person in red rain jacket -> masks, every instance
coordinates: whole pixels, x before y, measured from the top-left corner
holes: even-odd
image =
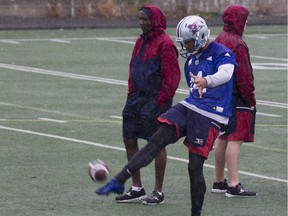
[[[224,45],[231,49],[235,55],[238,66],[235,72],[235,76],[233,90],[233,116],[231,117],[223,135],[218,138],[215,144],[214,155],[215,153],[215,181],[210,192],[221,193],[225,193],[225,197],[257,197],[257,192],[249,191],[239,182],[238,167],[240,156],[240,147],[243,142],[253,142],[254,139],[256,108],[256,101],[254,91],[254,80],[252,68],[250,60],[249,49],[243,39],[243,35],[249,13],[248,9],[242,6],[234,5],[225,9],[223,13],[222,18],[224,24],[222,32],[216,37],[215,41]],[[228,173],[228,182],[224,175],[225,162],[227,163]]]
[[[165,33],[166,25],[166,17],[158,7],[151,5],[141,7],[139,15],[139,23],[142,33],[138,38],[134,47],[129,67],[128,92],[127,100],[123,112],[123,140],[125,145],[128,161],[139,151],[138,140],[140,138],[148,141],[158,128],[158,124],[157,117],[169,109],[172,105],[172,100],[180,81],[181,72],[178,61],[178,51],[170,37]],[[124,203],[141,202],[144,204],[158,204],[164,202],[164,195],[162,191],[162,186],[164,178],[167,156],[166,151],[164,148],[155,159],[155,179],[156,177],[155,187],[151,195],[147,196],[141,182],[140,172],[136,172],[132,177],[132,186],[126,194],[116,197],[116,202]]]

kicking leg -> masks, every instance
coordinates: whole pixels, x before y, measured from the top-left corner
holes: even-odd
[[[127,179],[133,174],[141,168],[146,166],[151,163],[154,158],[159,154],[159,152],[169,144],[176,142],[177,140],[175,127],[170,125],[164,124],[163,123],[154,135],[153,135],[149,141],[138,153],[134,155],[128,163],[121,172],[116,175],[115,178],[118,182],[124,184]]]
[[[169,144],[176,142],[178,139],[176,135],[176,130],[174,126],[169,125],[165,124],[161,124],[160,128],[157,131],[151,138],[147,144],[131,158],[126,166],[109,182],[103,187],[97,190],[96,193],[102,195],[107,195],[112,192],[117,193],[123,193],[124,189],[124,184],[128,178],[129,178],[137,171],[141,168],[147,166],[159,153],[159,152]]]

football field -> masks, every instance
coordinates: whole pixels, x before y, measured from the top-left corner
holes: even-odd
[[[1,51],[0,66],[0,155],[1,170],[0,175],[0,216],[135,216],[154,215],[173,216],[177,215],[186,216],[190,215],[190,204],[189,181],[187,167],[187,150],[182,143],[183,139],[167,147],[168,159],[163,189],[165,196],[165,204],[156,206],[146,206],[139,204],[116,204],[115,195],[99,196],[95,195],[95,188],[102,185],[93,183],[87,174],[88,162],[98,158],[104,160],[110,168],[110,173],[113,177],[127,162],[122,136],[121,113],[126,99],[127,91],[128,66],[134,43],[140,31],[139,29],[71,29],[69,30],[36,30],[0,31],[0,47]],[[247,215],[260,216],[287,216],[287,70],[288,66],[287,55],[287,26],[248,26],[245,39],[249,47],[254,71],[257,105],[256,131],[254,143],[244,143],[241,149],[240,170],[240,180],[247,188],[258,192],[258,198],[227,198],[222,194],[212,194],[210,190],[214,179],[214,155],[212,150],[204,168],[207,188],[203,210],[203,216],[242,216]],[[141,171],[143,185],[147,193],[151,193],[154,187],[154,165],[152,163]],[[176,103],[186,97],[188,92],[183,75],[173,103]],[[212,39],[220,32],[220,27],[211,28]],[[169,28],[167,32],[175,39],[174,28]],[[178,57],[183,71],[184,58]],[[130,179],[126,184],[126,190],[132,185]],[[143,146],[145,142],[141,141],[139,145]]]

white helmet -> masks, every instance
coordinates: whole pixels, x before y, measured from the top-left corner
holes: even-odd
[[[202,47],[204,47],[210,35],[210,31],[207,26],[205,20],[198,16],[188,16],[184,18],[178,23],[178,24],[176,28],[176,42],[180,43],[181,45],[181,49],[180,53],[182,57],[187,58],[189,53],[193,55],[197,54]],[[185,49],[183,44],[192,40],[195,40],[194,48],[192,52]]]

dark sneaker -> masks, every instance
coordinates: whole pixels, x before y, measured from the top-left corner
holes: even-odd
[[[257,193],[252,191],[249,191],[244,188],[244,186],[239,183],[240,184],[238,184],[234,187],[228,187],[228,188],[225,194],[226,197],[256,197],[257,195]]]
[[[126,192],[123,196],[119,196],[115,198],[116,200],[116,202],[121,203],[131,203],[142,202],[142,199],[146,197],[146,194],[144,188],[143,188],[139,191],[135,191],[130,188],[128,192]]]
[[[212,193],[225,193],[228,187],[228,183],[227,179],[222,180],[224,181],[218,182],[214,182],[211,190]]]
[[[153,191],[151,195],[146,196],[143,200],[142,204],[146,205],[150,205],[163,204],[164,202],[164,193],[156,192],[158,191]]]
[[[124,189],[124,185],[123,185],[118,182],[117,182],[115,178],[112,178],[106,185],[101,188],[96,190],[96,193],[100,195],[109,195],[109,193],[113,193],[122,194],[125,188]]]

